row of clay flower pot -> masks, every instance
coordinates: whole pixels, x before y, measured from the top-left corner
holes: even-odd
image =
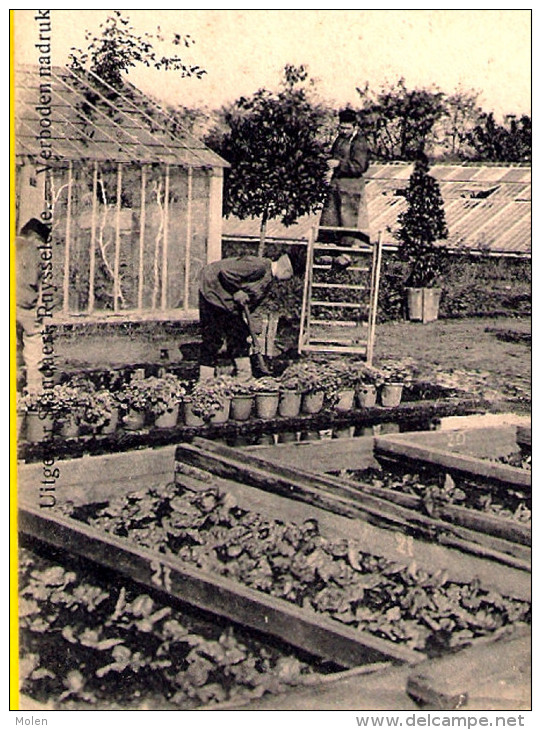
[[[171,373],[158,377],[134,377],[115,393],[95,388],[90,381],[81,379],[62,385],[57,385],[49,392],[27,394],[21,399],[19,411],[26,417],[26,441],[40,441],[54,434],[66,439],[85,434],[112,434],[120,423],[124,430],[133,431],[150,427],[173,428],[181,423],[191,427],[222,423],[228,420],[245,421],[253,417],[268,420],[276,417],[293,418],[300,414],[317,414],[324,406],[332,411],[346,412],[356,407],[364,408],[374,406],[378,400],[384,406],[399,405],[403,385],[390,383],[378,384],[355,380],[349,371],[346,378],[341,370],[319,367],[316,372],[313,363],[296,363],[281,377],[243,380],[229,376],[220,376],[205,382],[191,383],[181,381]]]

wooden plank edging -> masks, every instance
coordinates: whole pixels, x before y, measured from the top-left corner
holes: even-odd
[[[427,658],[423,653],[342,625],[338,622],[250,588],[218,575],[212,575],[186,565],[177,558],[165,556],[135,545],[127,540],[108,535],[77,521],[49,513],[46,518],[39,510],[22,505],[19,514],[19,530],[23,533],[114,570],[150,588],[259,631],[278,637],[303,650],[335,662],[346,667],[354,667],[364,663],[390,660],[400,663],[415,664]]]

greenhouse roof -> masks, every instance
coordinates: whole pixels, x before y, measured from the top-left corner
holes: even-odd
[[[52,155],[47,164],[61,164],[67,161],[84,160],[136,163],[165,163],[186,167],[227,167],[227,163],[194,136],[188,133],[176,119],[172,119],[162,107],[129,83],[125,84],[120,93],[91,72],[75,71],[66,67],[52,67],[50,76],[40,76],[36,66],[21,66],[16,71],[16,154],[38,157],[49,141]]]
[[[471,250],[502,254],[531,254],[531,168],[515,166],[441,165],[432,166],[430,173],[439,181],[444,203],[449,237],[442,243],[451,249],[467,248]],[[397,216],[407,208],[404,192],[413,168],[412,164],[405,163],[373,164],[368,171],[366,189],[372,238],[381,230],[383,243],[387,247],[399,245],[394,236],[397,226]],[[267,237],[277,240],[307,240],[310,228],[318,223],[319,215],[303,216],[295,225],[287,227],[275,220],[267,222]],[[259,223],[257,219],[240,220],[232,215],[223,222],[223,236],[243,238],[258,237]]]

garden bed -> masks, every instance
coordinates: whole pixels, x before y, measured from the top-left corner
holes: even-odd
[[[189,709],[231,701],[245,702],[269,693],[276,694],[298,686],[310,686],[336,673],[339,668],[275,640],[271,646],[264,637],[208,615],[192,611],[185,605],[165,600],[154,592],[143,592],[138,584],[120,580],[115,573],[95,570],[91,564],[76,560],[62,553],[53,554],[34,543],[21,550],[19,588],[21,693],[54,709]]]
[[[120,454],[80,460],[80,469],[72,471],[72,461],[61,466],[62,489],[57,490],[58,504],[63,505],[66,499],[73,502],[79,510],[88,510],[87,502],[98,500],[101,504],[90,508],[93,512],[110,507],[121,531],[136,532],[143,543],[148,537],[153,542],[153,524],[158,528],[157,536],[165,525],[174,539],[179,540],[178,528],[173,536],[171,516],[189,516],[191,507],[183,507],[185,494],[189,502],[195,501],[204,508],[201,512],[198,506],[199,519],[209,520],[190,533],[197,537],[200,533],[216,542],[212,551],[217,563],[227,567],[238,563],[240,556],[223,561],[219,556],[228,557],[229,547],[236,549],[242,542],[238,535],[228,540],[215,532],[222,529],[227,533],[252,521],[258,530],[256,543],[262,542],[265,548],[273,542],[276,528],[283,538],[275,544],[283,543],[284,532],[289,526],[301,536],[305,548],[311,549],[314,541],[319,542],[307,556],[314,555],[314,563],[307,561],[307,568],[319,584],[301,579],[301,584],[308,593],[309,600],[328,601],[326,613],[317,613],[312,606],[298,606],[292,602],[252,588],[230,578],[195,567],[195,563],[187,564],[174,555],[147,549],[136,543],[131,534],[127,537],[115,536],[60,515],[53,517],[53,510],[33,510],[21,504],[20,527],[23,533],[31,535],[48,544],[47,553],[51,554],[51,545],[67,549],[71,554],[70,560],[79,555],[85,560],[92,560],[100,564],[99,575],[114,575],[113,583],[117,594],[127,577],[134,579],[155,602],[149,617],[153,617],[163,605],[178,609],[174,596],[233,621],[273,636],[270,643],[276,648],[277,636],[290,644],[300,643],[305,649],[313,641],[313,654],[332,652],[337,664],[353,664],[364,673],[381,667],[380,661],[416,662],[425,653],[405,646],[407,638],[400,643],[353,627],[348,621],[347,611],[342,612],[346,623],[332,616],[340,606],[331,602],[338,600],[334,590],[325,598],[321,575],[326,575],[328,587],[341,588],[333,576],[335,570],[339,582],[343,568],[346,587],[356,585],[355,579],[348,583],[350,575],[362,579],[376,578],[381,568],[381,586],[361,587],[364,595],[377,602],[378,593],[386,606],[378,620],[383,621],[383,637],[387,631],[400,630],[400,618],[392,612],[387,616],[383,615],[386,609],[396,608],[400,591],[390,598],[385,591],[397,589],[402,577],[407,581],[418,580],[429,581],[423,590],[430,596],[441,596],[441,588],[448,586],[470,586],[459,593],[465,597],[473,591],[482,604],[474,613],[484,612],[484,603],[493,601],[496,593],[502,596],[505,604],[527,608],[529,601],[529,577],[521,572],[493,562],[485,566],[485,561],[439,546],[427,545],[415,539],[410,549],[407,536],[388,529],[379,529],[359,519],[344,519],[325,511],[219,478],[197,469],[186,469],[192,476],[178,475],[181,482],[198,491],[189,495],[177,487],[172,498],[182,500],[169,515],[164,503],[173,488],[168,484],[165,472],[158,482],[152,472],[163,470],[164,459],[159,450],[149,450],[147,454],[154,459],[156,469],[149,467],[145,452],[139,452],[131,457]],[[79,676],[64,672],[66,681],[59,692],[75,692],[64,696],[65,701],[77,705],[77,709],[89,709],[88,701],[76,695],[79,690],[84,691]],[[216,686],[216,677],[213,673],[206,684],[196,686],[195,694],[188,697],[183,708],[191,707],[209,692],[209,703],[224,695]],[[302,682],[296,686],[304,686],[304,681],[311,682],[310,674],[315,670],[314,682],[327,682],[325,675],[331,665],[319,663],[306,655],[297,655],[298,660],[311,665],[311,670],[301,669]],[[277,676],[271,672],[257,687],[243,684],[234,690],[236,699],[242,704],[244,695],[257,697],[263,685],[271,692]],[[510,631],[512,636],[519,626],[503,625],[508,619],[500,615],[493,631],[479,627],[481,632],[487,631],[485,638],[473,639],[474,643],[488,641]],[[103,677],[115,685],[120,677],[137,692],[132,680],[138,682],[138,673],[117,667]],[[24,466],[26,488],[24,498],[25,504],[36,499],[34,486],[37,481],[32,475],[39,465]],[[448,635],[445,631],[430,647],[430,652],[448,651]],[[116,663],[116,657],[112,657],[113,645],[99,653],[99,667]],[[228,527],[215,522],[214,515],[225,510],[227,516],[236,518],[237,524]],[[364,572],[358,573],[349,563],[350,558],[355,556]],[[255,565],[255,578],[262,573],[257,567],[258,556],[249,556],[247,551],[246,555]],[[128,641],[124,642],[132,654],[142,650]],[[287,559],[287,555],[280,555],[277,550],[268,550],[268,556]],[[230,495],[228,502],[216,500],[217,488],[220,494]],[[199,664],[200,651],[197,644],[191,656]],[[280,690],[295,686],[280,678]],[[92,473],[95,483],[88,485],[83,475]],[[153,672],[157,682],[163,668],[156,665]],[[197,633],[197,629],[175,617],[193,633]],[[139,486],[144,487],[137,495],[126,494]],[[116,652],[120,662],[128,656],[120,650]],[[105,640],[115,638],[106,626]],[[75,630],[74,634],[79,643],[83,643],[80,631]],[[272,530],[267,537],[259,534],[259,529]],[[87,620],[93,628],[98,612]],[[343,661],[336,661],[336,652],[344,652]],[[469,638],[467,633],[457,638],[456,633],[453,642]],[[343,552],[345,542],[348,547],[347,553],[334,555],[328,552]],[[186,653],[184,646],[175,647],[183,657]],[[283,671],[291,678],[288,660]],[[162,696],[160,709],[170,705]],[[247,644],[235,628],[236,639]],[[221,627],[224,619],[216,618],[214,624]],[[276,585],[284,589],[285,583],[277,578]],[[445,620],[444,612],[440,612],[436,621]],[[91,686],[95,686],[96,678],[89,679],[83,671]],[[145,615],[134,618],[144,625]],[[208,606],[209,599],[215,602],[215,610]],[[68,485],[79,481],[81,486],[73,488]],[[404,695],[402,707],[410,707]],[[163,623],[156,623],[159,629],[169,618],[164,616]],[[200,557],[210,551],[199,549]],[[293,655],[288,648],[285,653],[289,659]],[[438,587],[427,585],[433,581],[442,586]],[[252,602],[246,615],[247,599]],[[148,484],[157,484],[156,488],[149,490]],[[132,605],[136,598],[135,593],[129,600]],[[185,675],[187,667],[183,665],[181,673]],[[160,509],[155,500],[159,501],[165,509]],[[97,518],[102,519],[106,516],[103,511]],[[357,604],[361,596],[358,592],[355,599]],[[69,651],[75,651],[76,647],[69,645]],[[135,705],[140,697],[134,694]],[[91,650],[83,644],[82,651]],[[269,658],[266,667],[275,660]],[[415,589],[413,583],[406,591]],[[334,568],[329,575],[326,568]],[[153,706],[149,700],[144,706]],[[171,449],[160,450],[169,454]],[[379,625],[371,627],[378,631]],[[118,572],[125,577],[119,579]],[[54,644],[58,647],[58,636]],[[56,610],[58,605],[51,601]],[[159,659],[168,660],[165,655]],[[42,676],[40,681],[49,679]],[[319,560],[324,555],[327,560]],[[206,655],[202,659],[210,661]],[[132,463],[137,456],[137,463]]]
[[[65,524],[81,520],[90,527],[92,533],[105,533],[158,554],[170,556],[208,576],[216,575],[278,600],[278,604],[292,604],[307,612],[307,621],[315,613],[358,632],[359,644],[365,644],[367,656],[374,653],[398,660],[415,662],[415,651],[438,655],[453,648],[466,645],[509,624],[529,621],[529,606],[527,602],[506,598],[493,589],[484,588],[476,581],[465,583],[450,581],[446,571],[424,571],[412,563],[392,561],[375,554],[361,541],[331,539],[321,534],[317,520],[309,519],[300,524],[279,520],[269,520],[260,514],[244,509],[230,493],[212,487],[195,493],[182,491],[177,484],[130,494],[102,503],[75,508],[66,506],[69,516]],[[339,655],[340,649],[335,646],[331,651]],[[330,651],[321,645],[321,653]]]
[[[531,471],[508,464],[523,450],[517,440],[517,426],[500,428],[447,431],[430,433],[377,437],[375,443],[375,452],[377,459],[411,465],[436,472],[448,472],[454,477],[473,478],[488,483],[514,486],[519,489],[531,491]]]

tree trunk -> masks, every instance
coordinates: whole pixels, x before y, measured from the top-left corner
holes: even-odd
[[[260,235],[257,254],[259,257],[263,257],[265,246],[266,231],[267,223],[267,212],[265,211],[262,216],[260,228]]]

